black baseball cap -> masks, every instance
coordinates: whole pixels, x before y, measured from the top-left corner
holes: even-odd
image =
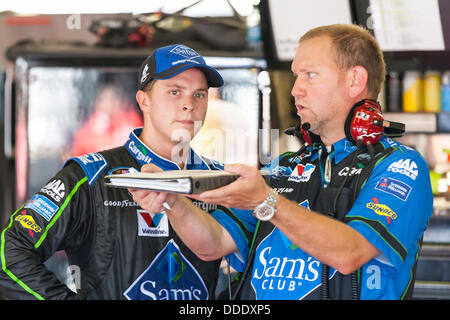
[[[159,48],[154,51],[153,54],[145,59],[140,68],[138,82],[138,90],[143,90],[150,81],[154,79],[168,79],[190,68],[198,68],[205,74],[207,81],[209,87],[219,87],[223,85],[223,80],[220,74],[213,68],[207,65],[203,57],[193,49],[181,44],[176,44]]]

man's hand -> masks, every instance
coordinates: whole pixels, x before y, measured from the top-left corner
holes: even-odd
[[[269,192],[269,188],[265,181],[256,168],[241,164],[231,164],[224,167],[225,171],[232,173],[239,174],[240,178],[228,185],[214,190],[209,190],[197,195],[187,195],[190,197],[204,202],[222,205],[226,207],[231,207],[241,209],[253,210],[256,206],[265,200]]]
[[[135,189],[129,188],[128,191],[133,195],[133,200],[139,204],[143,209],[148,211],[151,213],[158,213],[166,210],[167,208],[164,206],[165,202],[171,209],[175,203],[178,199],[178,195],[173,193],[162,192],[142,189]],[[163,171],[162,169],[153,164],[146,164],[141,169],[142,172],[158,172]]]
[[[132,195],[134,200],[144,209],[152,213],[158,213],[164,211],[167,215],[173,228],[181,238],[186,245],[201,259],[208,261],[216,260],[238,250],[231,236],[211,215],[197,207],[192,201],[180,194],[140,189],[128,189]],[[142,172],[159,172],[163,170],[151,163],[140,168]],[[166,202],[170,209],[163,206]]]

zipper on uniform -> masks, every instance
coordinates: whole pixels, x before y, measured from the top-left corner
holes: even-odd
[[[323,169],[322,160],[323,148],[321,147],[318,152],[318,157],[320,170],[321,174],[322,185],[325,189],[331,182],[331,159],[333,155],[334,151],[328,154],[325,160],[325,166]]]
[[[326,184],[326,188],[331,182],[331,154],[328,154],[325,163],[325,168],[324,179],[324,183]]]

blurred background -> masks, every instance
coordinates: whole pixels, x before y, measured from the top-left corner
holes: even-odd
[[[380,43],[387,63],[387,76],[379,99],[386,119],[405,123],[407,134],[398,140],[417,149],[428,161],[434,196],[434,210],[419,259],[414,294],[415,299],[450,299],[450,14],[450,1],[446,0],[276,0],[177,0],[109,2],[83,0],[68,2],[14,0],[0,2],[0,181],[0,225],[3,229],[11,213],[34,194],[63,164],[68,157],[121,145],[125,142],[131,129],[142,125],[141,115],[135,100],[137,73],[141,62],[156,48],[166,44],[181,43],[192,47],[206,57],[208,63],[219,69],[225,81],[225,86],[219,89],[211,89],[209,109],[204,126],[192,143],[193,148],[203,155],[226,163],[239,162],[261,167],[280,153],[300,147],[303,142],[299,138],[285,135],[284,130],[297,124],[298,119],[290,92],[293,82],[290,66],[298,40],[304,32],[315,26],[337,23],[356,23],[369,29]]]

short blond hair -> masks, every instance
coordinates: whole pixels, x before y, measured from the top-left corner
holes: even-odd
[[[368,71],[368,78],[367,85],[369,97],[375,99],[377,98],[386,75],[386,66],[381,49],[376,39],[372,36],[368,30],[360,26],[349,24],[335,24],[333,25],[321,26],[310,30],[300,38],[299,43],[310,39],[325,36],[330,38],[334,47],[334,59],[337,66],[342,69],[347,70],[356,66],[362,66]]]

